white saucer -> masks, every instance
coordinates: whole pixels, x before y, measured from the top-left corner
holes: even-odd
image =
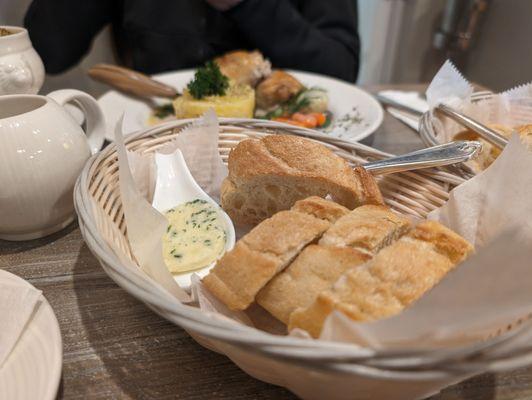
[[[0,399],[19,400],[55,400],[60,381],[62,368],[62,341],[58,322],[52,308],[42,295],[42,301],[37,306],[35,312],[11,353],[0,370]],[[12,274],[9,278],[18,283],[31,284]]]

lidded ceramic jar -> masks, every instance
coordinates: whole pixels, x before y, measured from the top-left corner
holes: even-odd
[[[32,46],[27,30],[21,27],[7,26],[0,26],[0,28],[11,33],[4,36],[0,36],[0,95],[17,94],[34,94],[38,93],[43,83],[45,73],[43,64],[41,59]]]

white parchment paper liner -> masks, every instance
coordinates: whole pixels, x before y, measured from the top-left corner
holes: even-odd
[[[532,82],[524,84],[501,93],[488,96],[480,100],[471,101],[474,90],[473,85],[468,81],[464,77],[448,59],[434,77],[426,92],[427,100],[431,109],[441,103],[447,104],[486,125],[502,125],[509,128],[532,123]],[[466,129],[464,127],[445,117],[440,118],[433,115],[432,119],[435,129],[436,138],[441,144],[451,141],[456,134]]]
[[[192,300],[186,292],[179,287],[166,267],[163,260],[161,239],[167,227],[167,221],[164,216],[151,206],[151,202],[155,183],[156,172],[153,154],[143,154],[126,151],[120,121],[116,129],[115,135],[119,166],[119,182],[127,229],[127,235],[133,253],[141,269],[181,301],[188,302]],[[178,149],[182,151],[189,169],[196,180],[205,191],[214,198],[219,198],[219,190],[223,179],[227,174],[227,170],[218,153],[218,122],[214,112],[208,112],[203,118],[199,119],[181,131],[176,139],[163,146],[160,151],[168,154]]]
[[[431,215],[467,238],[477,247],[477,253],[452,272],[437,286],[411,307],[396,317],[372,323],[357,323],[336,312],[331,315],[326,322],[321,339],[351,343],[376,348],[410,347],[419,348],[448,346],[482,340],[494,334],[500,327],[532,312],[532,228],[526,218],[532,214],[532,169],[532,156],[516,136],[490,168],[453,191],[449,202]],[[130,172],[121,135],[117,135],[120,170],[120,186],[129,238],[134,255],[142,269],[181,301],[192,302],[214,318],[227,319],[276,334],[284,334],[284,326],[259,307],[254,306],[244,313],[231,311],[207,291],[196,276],[193,280],[191,297],[178,287],[162,261],[161,238],[166,227],[166,219],[152,207],[145,196],[137,189]],[[217,151],[218,125],[214,115],[207,115],[181,133],[178,139],[161,150],[170,152],[175,145],[183,151],[187,164],[202,187],[212,194],[217,193],[221,181],[227,172]],[[134,155],[129,161],[135,164],[137,178],[145,180],[138,183],[140,187],[148,187],[149,173],[140,171],[149,167],[150,163]],[[309,337],[305,332],[294,330],[291,335],[301,337]],[[201,154],[196,153],[201,145]]]

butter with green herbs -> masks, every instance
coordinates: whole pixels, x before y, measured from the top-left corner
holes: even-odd
[[[163,239],[163,252],[164,260],[170,272],[176,274],[195,270],[207,266],[221,256],[224,252],[226,244],[226,234],[223,223],[215,206],[203,199],[197,199],[166,210],[165,215],[169,224]]]

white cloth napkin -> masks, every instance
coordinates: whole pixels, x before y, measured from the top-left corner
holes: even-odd
[[[6,271],[0,270],[0,369],[18,341],[33,313],[42,298],[41,292],[26,282]]]
[[[403,105],[408,106],[418,111],[423,113],[429,110],[428,102],[421,98],[419,92],[411,91],[383,90],[379,92],[379,95]],[[419,127],[419,117],[416,116],[404,111],[396,109],[392,107],[388,107],[387,110],[393,116],[413,129],[418,131]]]

